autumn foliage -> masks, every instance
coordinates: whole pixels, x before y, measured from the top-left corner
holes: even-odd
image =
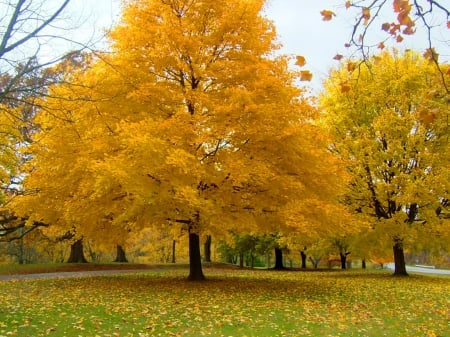
[[[326,149],[327,135],[313,123],[317,111],[294,84],[297,79],[310,79],[311,73],[289,70],[290,57],[274,54],[277,49],[275,26],[260,14],[265,1],[164,1],[129,1],[118,26],[110,33],[112,52],[87,61],[80,70],[72,67],[67,75],[76,86],[63,84],[54,86],[37,121],[42,128],[33,145],[34,154],[25,183],[28,189],[39,191],[17,198],[15,208],[26,217],[50,223],[54,232],[73,231],[77,236],[122,244],[130,233],[152,226],[167,227],[197,236],[203,234],[225,235],[229,230],[270,232],[293,231],[315,233],[323,223],[332,223],[336,231],[344,226],[346,213],[338,203],[337,196],[344,180],[336,160]],[[297,57],[298,66],[306,62]]]
[[[449,188],[449,161],[446,155],[449,151],[448,99],[444,85],[440,80],[440,72],[429,61],[413,51],[404,54],[384,52],[351,69],[344,62],[338,70],[332,72],[321,100],[324,126],[334,134],[333,149],[336,155],[347,159],[349,164],[347,169],[352,176],[346,201],[357,213],[371,222],[373,229],[379,233],[379,237],[389,238],[394,241],[394,253],[406,246],[415,246],[419,242],[428,242],[428,246],[439,245],[447,246],[445,241],[448,236],[448,220],[445,215]],[[395,263],[404,263],[401,258]]]

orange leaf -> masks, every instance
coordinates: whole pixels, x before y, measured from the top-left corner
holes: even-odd
[[[322,15],[322,20],[324,21],[328,21],[332,20],[333,16],[337,15],[333,12],[329,10],[323,10],[319,13]]]
[[[409,5],[409,0],[394,0],[393,3],[393,8],[395,13],[401,12],[405,7]]]
[[[348,62],[347,65],[347,70],[350,72],[354,71],[356,68],[356,63],[354,62]]]
[[[447,24],[447,28],[449,28],[450,30],[450,21],[448,21]]]
[[[439,56],[439,55],[434,48],[427,48],[423,55],[425,59],[430,60],[432,60],[437,61]]]
[[[338,61],[342,59],[343,57],[344,56],[340,54],[336,54],[333,58],[333,59]]]
[[[402,30],[403,34],[407,35],[411,35],[415,34],[415,29],[414,29],[410,26],[406,27],[403,31]]]
[[[304,71],[300,71],[300,80],[303,81],[311,81],[312,77],[312,73],[310,71],[306,70]]]
[[[340,88],[342,93],[348,92],[352,89],[351,88],[347,81],[343,82],[340,83]]]
[[[414,26],[414,23],[410,17],[408,11],[402,11],[397,17],[398,21],[400,24],[401,25],[410,26]]]
[[[296,58],[296,63],[295,63],[296,65],[301,67],[305,65],[306,61],[305,57],[301,56],[302,55],[297,55]]]
[[[397,31],[401,30],[400,29],[400,25],[396,24],[392,24],[391,26],[391,30],[390,28],[389,32],[391,35],[395,35]]]
[[[381,28],[382,30],[387,32],[391,26],[391,24],[386,22],[387,23],[383,23]]]
[[[347,10],[350,6],[351,8],[351,1],[346,1],[345,6]]]
[[[396,38],[396,41],[400,43],[401,42],[403,41],[403,37],[400,35],[399,34]]]
[[[384,49],[385,47],[384,42],[380,42],[377,47],[380,49]]]

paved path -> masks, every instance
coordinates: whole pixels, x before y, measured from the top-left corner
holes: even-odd
[[[130,270],[107,270],[87,271],[65,272],[44,273],[30,274],[1,275],[0,276],[0,281],[28,280],[47,279],[73,278],[100,276],[108,275],[127,274],[142,273],[152,271],[159,271],[164,270],[148,269],[134,269]]]
[[[65,272],[44,273],[30,274],[1,275],[0,276],[0,281],[34,280],[45,279],[77,278],[85,277],[102,276],[124,274],[130,274],[152,272],[157,272],[166,271],[167,269],[160,268],[162,269],[141,269],[119,270],[107,270],[87,271]],[[406,266],[406,271],[414,273],[421,273],[441,275],[450,275],[450,270],[445,270],[439,269],[415,267],[411,266]],[[389,263],[385,265],[386,269],[394,270],[394,263]]]
[[[407,272],[418,273],[432,274],[441,275],[450,275],[450,270],[437,269],[431,268],[427,268],[411,266],[406,266],[406,268]],[[385,265],[387,269],[395,270],[395,266],[394,263],[389,263]]]

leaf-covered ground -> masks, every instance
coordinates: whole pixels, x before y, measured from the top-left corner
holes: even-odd
[[[218,269],[207,269],[208,282],[186,282],[186,270],[151,271],[147,273],[128,275],[51,280],[0,282],[0,336],[87,336],[91,337],[200,336],[407,336],[450,336],[450,277],[413,276],[406,278],[396,278],[385,272],[342,271],[336,272],[297,272],[249,271]]]

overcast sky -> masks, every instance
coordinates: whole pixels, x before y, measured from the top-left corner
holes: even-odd
[[[317,91],[330,68],[339,64],[332,58],[338,53],[348,56],[348,52],[344,46],[350,35],[352,27],[353,19],[343,7],[344,0],[268,0],[268,7],[265,15],[275,23],[280,40],[284,46],[282,51],[289,54],[302,55],[306,57],[307,63],[304,68],[310,70],[313,74],[313,80],[310,84]],[[104,29],[110,28],[120,17],[120,0],[73,0],[68,11],[73,14],[73,20],[77,19],[82,24],[79,30],[84,38],[94,36],[100,36]],[[424,35],[417,34],[412,38],[405,40],[401,47],[414,49],[423,52],[426,46]],[[332,21],[324,22],[319,12],[324,9],[329,9],[339,14]],[[449,37],[446,36],[447,42],[442,50],[443,54],[441,59],[449,60]]]

